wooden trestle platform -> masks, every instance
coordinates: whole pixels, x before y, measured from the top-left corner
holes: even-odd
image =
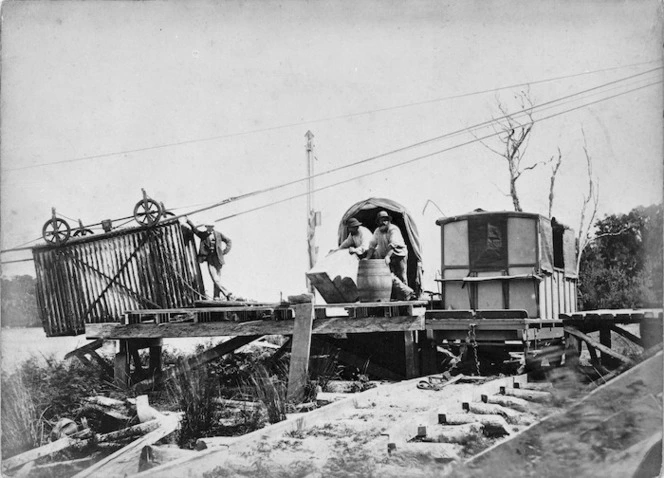
[[[612,332],[646,350],[663,341],[663,309],[604,309],[599,310],[583,311],[570,314],[560,314],[564,327],[565,333],[574,344],[580,354],[583,343],[585,343],[594,366],[599,370],[606,371],[605,368],[614,368],[620,364],[631,364],[632,360],[628,357],[619,353],[612,349]],[[638,325],[639,329],[638,336],[622,326]],[[599,332],[599,340],[596,340],[587,335],[594,332]]]
[[[119,350],[115,357],[114,374],[116,384],[126,387],[130,385],[130,360],[139,365],[138,349],[150,348],[150,365],[142,381],[132,383],[139,390],[148,389],[175,374],[174,370],[161,372],[162,338],[233,337],[227,341],[191,359],[188,365],[196,366],[231,352],[265,335],[279,335],[292,337],[287,344],[291,351],[288,391],[291,398],[298,398],[307,379],[312,340],[337,346],[339,334],[367,338],[358,346],[365,356],[347,350],[342,352],[347,363],[368,364],[366,356],[371,354],[366,343],[388,336],[400,344],[398,349],[391,350],[388,341],[382,344],[391,354],[404,355],[398,359],[406,366],[402,374],[372,362],[373,370],[391,379],[411,378],[424,374],[436,373],[436,347],[443,342],[473,340],[482,345],[498,344],[513,341],[525,351],[536,348],[540,344],[563,340],[570,337],[584,341],[593,354],[597,348],[608,363],[610,359],[625,360],[610,350],[610,332],[615,332],[647,348],[650,342],[662,341],[662,309],[643,311],[590,311],[568,315],[562,314],[560,319],[530,319],[525,310],[431,310],[428,301],[322,304],[304,303],[216,302],[197,302],[194,308],[132,310],[125,313],[123,323],[86,324],[86,337],[90,339],[119,341]],[[618,325],[638,322],[644,328],[639,338]],[[586,333],[600,331],[600,342],[594,341]]]
[[[234,337],[193,360],[191,365],[196,365],[228,353],[265,335],[292,336],[289,378],[289,397],[299,396],[307,376],[312,335],[357,334],[390,332],[403,333],[405,345],[406,376],[418,376],[415,332],[424,328],[425,301],[359,303],[315,305],[311,303],[295,304],[283,303],[211,302],[207,301],[193,308],[135,310],[126,312],[123,323],[87,324],[86,329],[87,339],[119,340],[119,350],[115,357],[114,377],[117,386],[130,386],[130,361],[138,362],[138,349],[150,348],[150,366],[147,372],[149,378],[142,383],[135,384],[140,387],[153,385],[165,375],[161,370],[161,356],[162,338],[203,337]]]

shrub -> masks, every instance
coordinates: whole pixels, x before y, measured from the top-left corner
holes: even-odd
[[[83,365],[77,360],[61,361],[46,357],[46,364],[34,357],[22,363],[12,374],[3,373],[1,391],[2,407],[2,446],[3,456],[9,456],[40,445],[45,442],[53,426],[58,419],[65,417],[74,419],[83,402],[83,398],[93,395],[106,394],[112,389],[112,385],[107,381],[100,369]]]

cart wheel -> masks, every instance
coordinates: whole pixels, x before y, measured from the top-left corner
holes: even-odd
[[[134,209],[134,218],[140,225],[149,226],[155,224],[159,221],[162,215],[162,210],[160,205],[154,199],[146,198],[137,203]]]
[[[71,229],[68,223],[62,219],[55,217],[45,223],[42,229],[42,237],[49,243],[59,245],[64,244],[69,238],[71,233]]]
[[[94,234],[94,232],[92,230],[84,228],[82,229],[78,228],[80,229],[76,229],[73,233],[73,237],[77,237],[86,236]]]

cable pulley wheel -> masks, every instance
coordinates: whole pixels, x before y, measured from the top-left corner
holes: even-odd
[[[134,212],[134,219],[140,224],[144,226],[150,226],[156,224],[162,216],[163,212],[159,203],[149,197],[140,201],[135,205]]]
[[[51,244],[60,245],[64,244],[69,238],[71,234],[71,229],[68,223],[62,219],[54,217],[44,224],[42,230],[42,235],[44,239],[47,242]]]

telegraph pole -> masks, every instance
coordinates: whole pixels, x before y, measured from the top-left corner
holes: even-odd
[[[320,214],[314,211],[313,196],[314,183],[313,179],[314,173],[314,161],[313,144],[312,140],[314,136],[311,131],[307,131],[305,137],[307,141],[305,146],[307,163],[307,235],[309,262],[309,269],[313,268],[316,262],[318,250],[315,240],[315,229],[320,223]],[[313,294],[315,290],[307,278],[307,288]]]

